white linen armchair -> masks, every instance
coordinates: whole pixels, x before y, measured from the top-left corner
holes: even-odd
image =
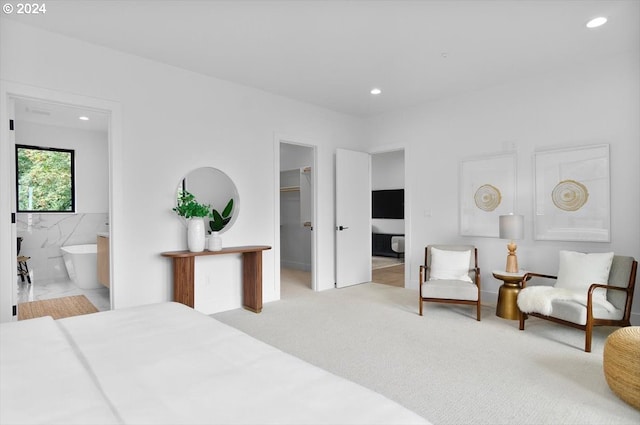
[[[480,270],[478,266],[477,249],[472,245],[430,245],[425,248],[425,263],[420,266],[419,305],[419,314],[423,316],[423,302],[431,302],[472,305],[476,307],[476,320],[481,321]]]
[[[594,326],[630,326],[630,317],[637,271],[637,260],[628,256],[618,256],[611,253],[610,267],[603,277],[590,279],[586,277],[580,282],[580,274],[585,275],[584,269],[594,268],[593,264],[600,261],[597,257],[604,254],[586,254],[561,251],[560,264],[558,276],[529,272],[524,275],[522,282],[522,289],[518,295],[519,319],[519,329],[524,330],[527,317],[532,316],[585,331],[585,352],[591,352],[592,332]],[[554,286],[542,285],[532,286],[532,282],[539,278],[556,280]],[[563,262],[563,254],[578,258],[581,263],[568,259]],[[534,278],[527,287],[527,280]],[[564,277],[565,283],[560,282]],[[566,285],[567,280],[570,284]]]

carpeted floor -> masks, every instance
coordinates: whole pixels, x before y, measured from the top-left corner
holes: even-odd
[[[640,412],[616,397],[607,386],[602,369],[602,352],[605,339],[615,328],[597,328],[594,332],[593,353],[584,353],[584,332],[534,318],[529,319],[526,331],[519,331],[517,322],[495,317],[495,306],[484,307],[482,321],[477,323],[471,307],[430,303],[425,305],[424,317],[418,315],[418,291],[371,283],[316,293],[302,286],[294,291],[283,291],[283,300],[265,304],[262,314],[255,314],[242,309],[215,314],[215,318],[311,363],[379,392],[423,416],[435,424],[640,424]]]

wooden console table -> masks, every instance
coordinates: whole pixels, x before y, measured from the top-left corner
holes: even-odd
[[[240,246],[236,247],[226,247],[219,251],[205,251],[199,252],[181,251],[163,252],[161,256],[173,258],[173,277],[174,301],[182,303],[194,309],[194,293],[195,257],[202,256],[233,254],[242,254],[243,274],[243,307],[256,313],[260,313],[262,309],[262,251],[271,249],[271,246]]]

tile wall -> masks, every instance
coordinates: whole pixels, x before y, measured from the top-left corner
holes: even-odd
[[[17,236],[23,238],[21,245],[20,255],[31,257],[28,262],[34,280],[64,280],[69,278],[64,265],[60,248],[62,246],[88,244],[96,244],[97,232],[108,232],[108,213],[94,213],[60,214],[51,213],[43,214],[33,214],[19,213],[17,217]]]

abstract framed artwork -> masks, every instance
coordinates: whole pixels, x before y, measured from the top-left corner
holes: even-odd
[[[535,152],[535,166],[534,239],[541,240],[610,242],[610,189],[609,144],[587,146]]]
[[[461,236],[499,237],[499,216],[515,212],[516,204],[516,157],[515,153],[500,154],[467,159],[460,161],[460,206],[459,227]]]

